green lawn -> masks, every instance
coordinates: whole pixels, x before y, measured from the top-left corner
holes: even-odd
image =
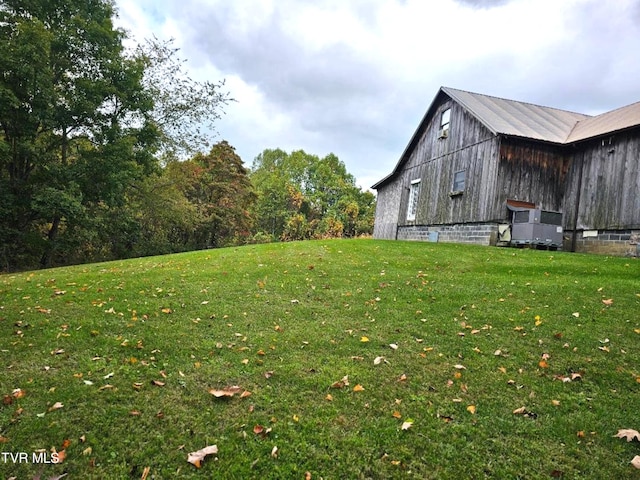
[[[69,479],[144,478],[306,478],[318,479],[377,478],[461,479],[466,478],[640,478],[640,472],[628,463],[640,450],[640,444],[612,437],[621,428],[640,428],[640,265],[639,260],[554,252],[426,243],[344,240],[258,245],[0,276],[0,478],[56,477],[66,472]],[[207,456],[200,469],[187,462],[187,454],[213,444],[219,454]],[[42,458],[64,449],[64,462],[57,464],[33,464],[33,453]],[[240,386],[234,397],[216,398],[209,390]],[[21,453],[28,454],[28,463],[12,463]]]

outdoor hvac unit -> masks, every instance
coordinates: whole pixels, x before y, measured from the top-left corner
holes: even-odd
[[[519,208],[513,210],[511,240],[511,245],[522,245],[541,246],[561,248],[563,241],[562,214],[557,212],[546,211],[539,209],[527,209]]]

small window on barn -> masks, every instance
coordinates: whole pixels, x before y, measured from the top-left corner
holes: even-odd
[[[447,138],[449,133],[450,123],[451,109],[449,108],[442,112],[440,122],[439,138]]]
[[[417,179],[412,181],[410,186],[407,210],[407,220],[411,221],[415,220],[417,211],[418,199],[420,191],[420,184],[421,180]]]
[[[452,194],[461,194],[465,189],[466,170],[455,172],[454,176],[452,190]]]

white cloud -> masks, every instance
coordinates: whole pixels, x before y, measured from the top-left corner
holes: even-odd
[[[224,0],[117,0],[121,24],[141,38],[154,34],[162,38],[175,37],[196,78],[216,81],[225,77],[230,94],[239,101],[229,106],[225,118],[217,124],[221,138],[228,139],[248,165],[264,148],[302,149],[321,156],[334,152],[363,186],[376,181],[391,171],[440,85],[591,113],[609,109],[640,100],[638,52],[640,48],[640,8],[636,0],[609,2],[594,0],[445,0],[434,2],[419,0],[236,0],[232,2]]]

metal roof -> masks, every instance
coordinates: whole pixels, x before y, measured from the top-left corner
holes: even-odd
[[[442,86],[441,90],[461,105],[491,130],[495,134],[501,134],[521,137],[557,143],[564,143],[578,122],[590,118],[588,115],[511,100],[454,89]]]
[[[564,143],[571,143],[591,138],[622,130],[640,125],[640,101],[633,104],[583,120],[579,121]]]

